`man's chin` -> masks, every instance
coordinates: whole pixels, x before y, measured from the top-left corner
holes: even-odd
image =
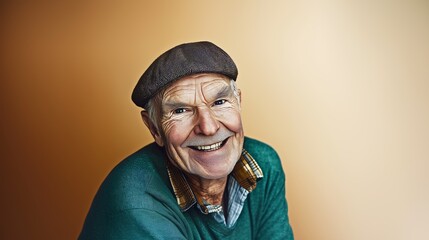
[[[197,176],[201,179],[213,181],[218,180],[222,180],[228,177],[229,173],[227,174],[209,174],[199,175]]]
[[[212,180],[223,179],[229,175],[232,171],[234,167],[235,166],[226,166],[222,168],[204,168],[204,170],[199,173],[198,172],[198,176],[203,179]]]

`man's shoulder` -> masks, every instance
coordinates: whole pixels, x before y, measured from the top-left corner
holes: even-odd
[[[257,151],[261,150],[266,151],[270,151],[270,152],[274,151],[275,153],[275,150],[268,144],[259,140],[246,136],[244,139],[244,148],[247,150],[255,149]]]
[[[244,144],[244,148],[254,159],[262,170],[264,176],[258,183],[260,187],[257,187],[256,190],[262,186],[266,186],[271,185],[276,183],[272,181],[267,181],[267,179],[278,179],[278,181],[284,181],[285,175],[280,158],[274,148],[267,144],[258,140],[246,137]]]
[[[171,212],[180,212],[169,183],[168,176],[165,164],[166,157],[163,149],[154,144],[150,144],[127,157],[116,166],[108,175],[101,185],[96,195],[88,213],[80,238],[83,239],[106,239],[106,236],[114,236],[124,231],[131,231],[124,234],[130,234],[130,240],[133,233],[139,230],[132,225],[139,221],[151,222],[150,216],[156,212],[166,217]]]
[[[162,148],[154,143],[150,143],[137,151],[128,156],[117,165],[112,171],[110,175],[117,173],[120,173],[117,175],[122,176],[124,171],[129,172],[149,170],[150,171],[157,169],[155,168],[165,167],[165,154]]]
[[[245,137],[244,145],[244,149],[256,160],[258,164],[263,165],[268,165],[273,166],[273,164],[277,166],[277,165],[281,164],[280,159],[275,149],[266,143],[263,142],[249,137]]]
[[[152,175],[156,173],[163,172],[157,170],[165,169],[165,156],[163,150],[154,143],[151,143],[132,154],[127,157],[123,160],[111,171],[106,180],[115,181],[128,181],[133,180],[132,176]]]
[[[102,203],[102,204],[106,203],[110,206],[105,206],[112,211],[130,208],[141,208],[141,206],[145,202],[140,200],[148,198],[148,192],[152,189],[158,189],[158,191],[168,192],[169,190],[166,184],[168,180],[167,173],[165,167],[165,156],[161,148],[153,143],[146,146],[127,157],[116,166],[108,175],[100,187],[94,202]]]

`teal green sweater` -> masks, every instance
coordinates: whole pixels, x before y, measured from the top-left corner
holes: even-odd
[[[229,228],[219,223],[210,215],[204,215],[195,205],[186,212],[181,212],[170,184],[164,160],[166,156],[162,148],[153,143],[143,148],[127,158],[115,167],[103,183],[95,197],[82,229],[79,239],[196,239],[277,239],[288,240],[294,238],[289,224],[287,203],[285,197],[285,178],[279,158],[275,151],[269,146],[256,140],[245,138],[244,147],[258,163],[265,175],[257,184],[256,189],[249,194],[239,218],[233,227]]]

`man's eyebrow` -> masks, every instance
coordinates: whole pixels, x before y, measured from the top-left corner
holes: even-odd
[[[215,95],[215,97],[216,99],[229,96],[230,95],[232,90],[230,86],[228,85],[224,85]]]
[[[167,101],[163,103],[164,107],[167,109],[175,109],[181,107],[183,107],[188,104],[185,103],[180,101]]]
[[[189,105],[189,103],[179,100],[169,99],[164,102],[163,103],[163,107],[164,105],[165,109],[174,109],[184,107]],[[213,95],[215,100],[216,99],[227,97],[230,96],[232,90],[230,86],[228,85],[224,85]]]

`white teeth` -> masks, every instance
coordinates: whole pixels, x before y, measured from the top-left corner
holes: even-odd
[[[200,151],[213,151],[219,149],[222,143],[223,142],[217,142],[219,143],[215,143],[211,145],[200,146],[196,146],[196,149]]]

